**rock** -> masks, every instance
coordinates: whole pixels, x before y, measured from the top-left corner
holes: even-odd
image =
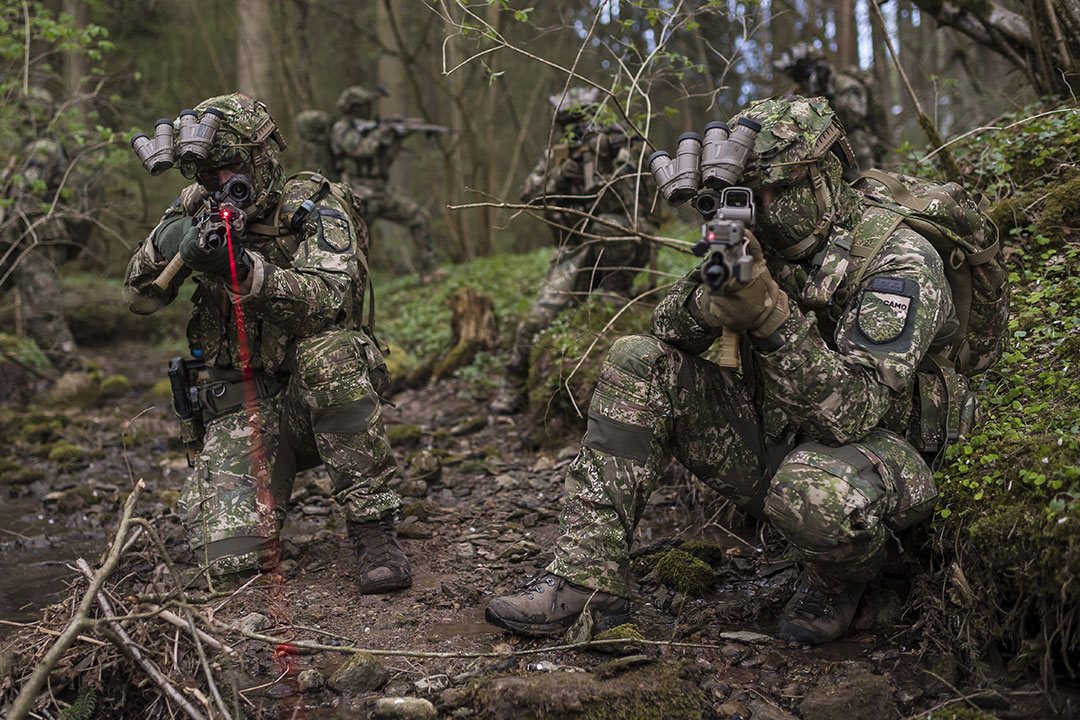
[[[240,619],[235,623],[235,627],[243,632],[260,632],[271,626],[271,621],[265,616],[257,612],[253,612]]]
[[[428,484],[426,480],[419,478],[407,478],[402,480],[398,488],[398,493],[404,497],[421,498],[427,494],[428,490]]]
[[[640,654],[630,655],[606,662],[596,666],[591,671],[601,678],[606,678],[613,677],[635,667],[658,662],[657,658]]]
[[[316,669],[308,669],[300,672],[297,677],[297,687],[301,692],[305,693],[317,691],[325,687],[327,681],[324,675]]]
[[[837,682],[825,682],[810,690],[799,707],[804,720],[832,720],[836,718],[862,718],[897,717],[898,711],[892,697],[892,688],[883,677],[867,673],[859,673]]]
[[[450,549],[459,560],[470,560],[477,557],[477,553],[476,549],[471,543],[465,542],[457,543],[450,546]]]
[[[415,516],[410,516],[396,527],[399,538],[412,539],[427,539],[433,536],[434,532],[430,524],[417,521]]]
[[[409,476],[414,479],[420,479],[430,483],[438,479],[441,474],[442,467],[438,457],[428,450],[421,450],[413,455],[409,462],[408,469]]]
[[[741,702],[735,701],[726,701],[715,708],[715,712],[718,718],[730,719],[739,718],[744,720],[750,718],[750,712],[746,705]]]
[[[797,720],[796,718],[772,704],[761,700],[751,700],[750,705],[753,720]]]
[[[495,477],[494,482],[495,487],[499,490],[502,491],[517,489],[520,485],[519,481],[511,475],[507,474],[500,474]]]
[[[424,693],[432,693],[444,690],[447,686],[449,682],[448,676],[444,674],[438,674],[420,679],[414,683],[417,690]]]
[[[642,643],[634,642],[645,639],[635,623],[625,623],[596,634],[593,639],[607,641],[602,645],[598,645],[591,648],[599,652],[611,655],[631,655],[641,652]],[[625,642],[611,642],[619,639]]]
[[[311,504],[302,506],[301,511],[305,516],[328,516],[331,511],[329,507],[321,505]]]
[[[477,416],[464,421],[450,428],[449,433],[454,436],[461,436],[474,433],[487,426],[488,420],[486,416]]]
[[[401,449],[412,447],[418,444],[422,438],[423,434],[422,428],[417,425],[394,425],[386,429],[387,438],[393,447]]]
[[[294,688],[284,682],[277,682],[265,691],[269,697],[276,699],[283,699],[291,696],[295,694]]]
[[[53,445],[48,454],[48,459],[52,461],[64,464],[73,464],[82,460],[85,454],[84,451],[66,440],[59,440]]]
[[[329,679],[328,683],[331,688],[344,695],[348,695],[374,691],[386,683],[389,678],[389,672],[369,653],[357,653],[338,668]]]
[[[386,697],[377,700],[371,714],[372,720],[430,720],[438,715],[437,710],[431,702],[425,699],[412,697]]]
[[[854,629],[861,632],[887,632],[897,625],[901,616],[903,605],[900,597],[896,592],[888,590],[866,593],[861,603],[859,612],[854,621]]]
[[[731,664],[734,664],[742,660],[747,654],[747,649],[741,646],[729,643],[724,645],[720,651],[725,660]]]
[[[89,373],[66,373],[57,380],[50,393],[50,400],[53,404],[69,408],[89,409],[99,406],[104,398],[98,377]]]

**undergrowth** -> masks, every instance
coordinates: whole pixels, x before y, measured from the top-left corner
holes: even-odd
[[[1016,677],[1040,671],[1045,681],[1062,671],[1076,676],[1080,637],[1080,276],[1080,231],[1076,230],[1080,214],[1080,109],[1039,104],[1000,119],[993,124],[1004,129],[972,135],[952,147],[966,173],[965,186],[996,201],[990,212],[1000,229],[1010,271],[1011,299],[1008,345],[1000,362],[980,380],[984,421],[970,438],[949,448],[937,477],[942,491],[933,533],[935,553],[943,569],[938,587],[929,587],[925,601],[933,622],[964,649],[974,670],[985,675],[1006,668]],[[915,162],[906,171],[927,175],[927,165]],[[971,597],[957,590],[965,581],[972,589]]]

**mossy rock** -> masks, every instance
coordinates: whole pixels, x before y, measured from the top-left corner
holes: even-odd
[[[159,498],[163,505],[174,511],[178,508],[178,502],[180,494],[179,492],[172,490],[162,490],[159,494]]]
[[[102,381],[100,386],[102,394],[107,398],[118,398],[130,392],[132,388],[130,381],[124,375],[112,375],[107,377]]]
[[[700,560],[711,565],[717,565],[727,558],[727,548],[719,543],[706,540],[692,540],[681,544],[678,549],[689,553]]]
[[[65,440],[58,440],[49,451],[48,455],[48,459],[55,462],[66,464],[74,463],[85,459],[85,451],[69,442]]]
[[[172,392],[171,384],[169,378],[164,378],[155,383],[144,395],[144,398],[149,401],[162,401],[171,402]]]
[[[10,356],[21,364],[39,372],[46,373],[53,372],[53,368],[47,357],[38,346],[34,340],[17,336],[6,332],[0,332],[0,365],[4,365],[7,360],[4,355]]]
[[[417,425],[394,425],[386,429],[387,437],[391,445],[396,448],[408,448],[417,445],[423,436],[423,431],[421,427]]]
[[[63,422],[57,418],[48,418],[50,419],[28,420],[19,433],[19,438],[24,441],[35,444],[41,444],[51,442],[59,439],[63,428]]]
[[[659,582],[668,587],[679,592],[690,594],[698,594],[713,580],[712,568],[706,563],[680,548],[664,553],[657,562],[652,572]]]
[[[1051,190],[1046,199],[1041,213],[1035,225],[1035,232],[1054,239],[1061,239],[1063,228],[1076,226],[1080,220],[1080,175],[1076,175],[1068,181],[1058,185]]]
[[[410,357],[408,352],[402,346],[391,343],[388,346],[388,352],[384,353],[384,358],[391,381],[396,384],[404,382],[415,367],[415,361]]]
[[[400,518],[406,518],[413,516],[422,521],[428,521],[434,513],[438,510],[437,506],[431,503],[422,501],[416,501],[403,506],[399,513]]]
[[[50,396],[50,400],[54,405],[67,408],[90,409],[100,406],[104,398],[102,390],[100,374],[94,373],[67,373],[59,378],[53,386]]]

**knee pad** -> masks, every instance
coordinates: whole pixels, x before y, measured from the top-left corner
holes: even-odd
[[[871,459],[851,444],[835,448],[808,442],[789,453],[772,479],[765,502],[766,516],[790,542],[808,553],[827,553],[843,546],[870,544],[881,541],[886,533],[881,516],[887,503],[886,485]]]

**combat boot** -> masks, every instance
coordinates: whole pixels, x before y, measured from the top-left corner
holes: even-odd
[[[785,607],[784,613],[779,622],[778,635],[783,641],[817,645],[835,641],[844,635],[853,619],[865,588],[863,584],[853,585],[840,592],[830,593],[815,588],[807,582],[803,581]]]
[[[410,587],[412,581],[409,561],[397,539],[395,526],[392,519],[387,518],[379,521],[359,522],[347,521],[348,536],[355,546],[357,561],[357,577],[359,589],[362,594],[375,594]]]
[[[529,583],[524,590],[515,595],[500,597],[492,600],[485,612],[485,618],[488,623],[511,631],[518,634],[539,637],[560,635],[571,626],[586,607],[599,613],[596,629],[606,629],[627,622],[629,618],[629,603],[626,599],[573,584],[563,578],[548,573]]]

